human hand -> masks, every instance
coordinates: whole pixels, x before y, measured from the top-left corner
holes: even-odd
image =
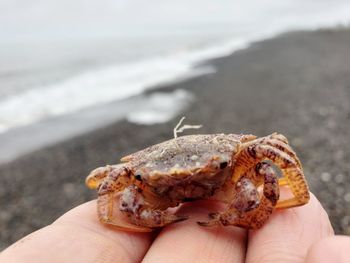
[[[207,213],[215,210],[215,204],[208,202],[197,202],[194,206],[190,204],[184,205],[179,213],[192,215],[190,220],[167,226],[158,233],[130,233],[117,230],[111,226],[102,225],[98,220],[96,214],[96,202],[92,201],[82,205],[68,212],[52,224],[29,235],[11,246],[0,254],[0,262],[21,262],[25,261],[46,262],[186,262],[306,262],[342,262],[340,257],[350,257],[350,237],[335,237],[327,215],[318,200],[312,195],[310,202],[304,206],[285,210],[275,211],[269,220],[261,229],[254,231],[248,231],[234,227],[224,227],[204,228],[199,226],[194,222],[206,217]]]

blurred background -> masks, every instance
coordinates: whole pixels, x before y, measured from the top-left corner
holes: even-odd
[[[75,0],[0,0],[0,250],[29,233],[52,222],[65,211],[96,196],[94,192],[85,188],[84,180],[89,171],[95,167],[117,162],[122,156],[163,140],[172,138],[172,130],[182,115],[188,123],[204,125],[200,133],[251,133],[261,136],[277,131],[286,135],[301,158],[311,189],[324,205],[337,233],[350,234],[350,150],[349,146],[350,112],[350,1],[340,0],[225,1],[111,0],[89,1]]]

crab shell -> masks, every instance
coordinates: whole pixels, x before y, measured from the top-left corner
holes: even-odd
[[[231,167],[233,166],[234,156],[238,151],[241,143],[247,141],[255,139],[257,137],[252,135],[218,134],[212,134],[208,135],[193,135],[185,136],[163,142],[122,158],[121,160],[126,163],[128,169],[131,169],[137,179],[141,181],[149,187],[157,194],[161,195],[168,194],[170,198],[183,201],[187,201],[210,197],[214,191],[223,185],[230,174]],[[226,169],[227,173],[223,173]],[[172,188],[172,191],[168,189]]]

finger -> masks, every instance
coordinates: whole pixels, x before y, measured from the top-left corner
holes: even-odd
[[[325,263],[331,262],[344,263],[349,262],[350,252],[350,238],[345,236],[336,236],[323,239],[312,246],[309,251],[306,258],[306,263]]]
[[[91,201],[71,210],[52,224],[29,235],[8,248],[1,254],[0,258],[7,262],[23,262],[26,260],[38,262],[137,262],[141,260],[146,252],[152,241],[152,236],[148,233],[130,233],[119,231],[112,227],[103,225],[98,221],[96,211],[96,201]]]
[[[246,231],[235,227],[219,227],[207,228],[199,226],[196,222],[207,218],[208,212],[217,210],[219,208],[212,202],[205,202],[196,202],[190,205],[185,205],[177,213],[183,215],[189,215],[190,219],[182,222],[170,225],[162,230],[151,246],[144,259],[143,262],[222,262],[244,262],[244,258],[246,249]]]
[[[327,214],[315,196],[311,194],[311,198],[309,203],[301,207],[274,211],[271,217],[261,229],[250,233],[248,243],[247,262],[304,262],[308,250],[311,245],[322,238],[334,235],[333,231]]]

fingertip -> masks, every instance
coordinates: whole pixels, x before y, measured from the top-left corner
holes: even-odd
[[[335,262],[342,263],[349,262],[350,254],[350,237],[344,236],[333,236],[335,237],[330,237],[323,239],[312,245],[307,254],[305,263],[322,263]]]
[[[330,222],[327,214],[322,206],[315,196],[311,192],[310,201],[306,205],[288,209],[275,210],[269,219],[261,229],[253,231],[249,234],[248,251],[247,255],[248,259],[266,258],[266,262],[282,262],[278,260],[286,262],[302,262],[301,259],[304,259],[309,248],[312,244],[323,238],[334,235],[333,229]]]
[[[332,227],[327,213],[323,207],[314,194],[310,193],[310,201],[306,204],[302,206],[293,208],[285,209],[278,209],[273,212],[270,219],[266,223],[260,230],[254,231],[251,232],[251,235],[259,234],[264,231],[266,235],[276,235],[281,232],[283,232],[285,236],[291,235],[294,236],[296,231],[300,231],[299,235],[303,235],[320,239],[321,238],[333,235],[334,232]]]
[[[94,232],[98,234],[114,241],[118,244],[122,244],[127,250],[134,251],[136,252],[135,255],[145,253],[155,237],[155,232],[139,232],[125,231],[115,226],[107,224],[101,223],[98,218],[97,211],[97,200],[92,200],[76,207],[72,209],[66,213],[56,220],[53,224],[70,224],[78,226]]]
[[[143,239],[146,241],[150,240],[152,236],[152,232],[136,232],[124,231],[119,228],[112,225],[104,224],[99,221],[97,214],[97,204],[96,200],[92,200],[76,207],[70,210],[63,215],[54,222],[53,225],[58,224],[71,224],[83,227],[92,231],[96,232],[109,238],[115,239],[116,237],[119,241],[120,236],[131,236],[139,239]]]

